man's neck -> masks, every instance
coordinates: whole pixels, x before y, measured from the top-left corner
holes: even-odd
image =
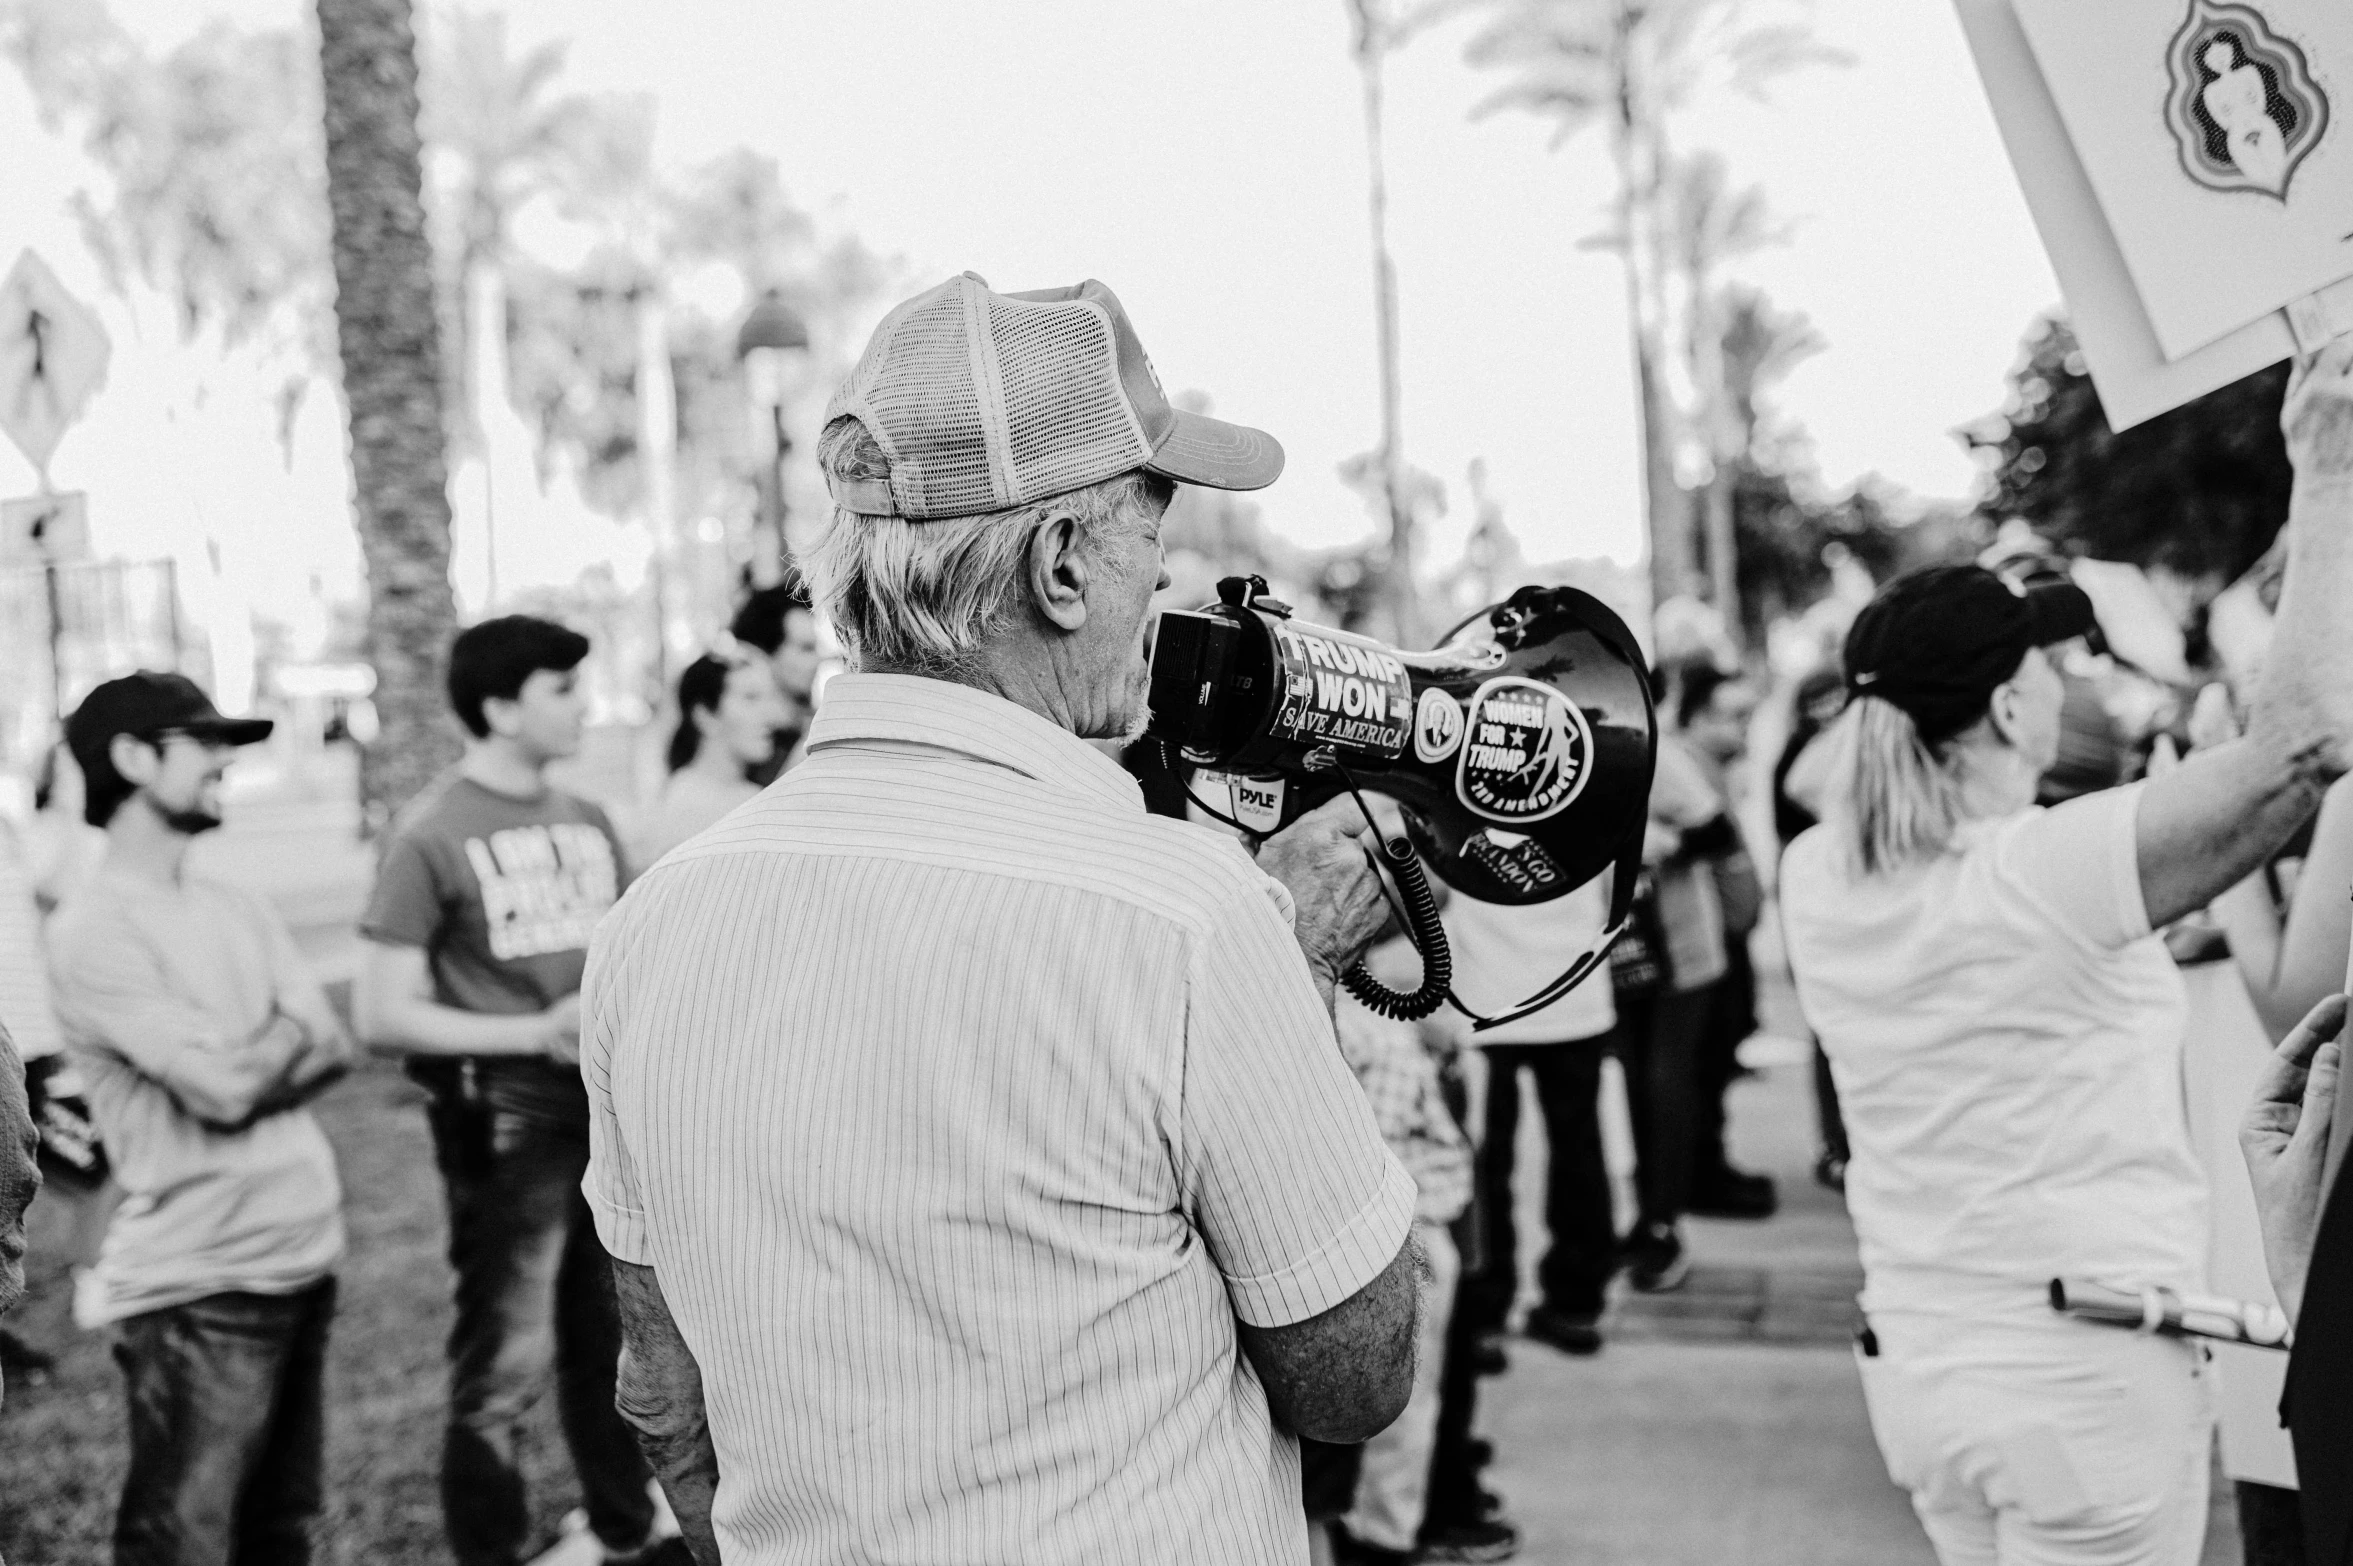
[[[547,786],[544,774],[546,764],[502,736],[494,735],[469,742],[459,765],[459,775],[493,792],[520,799],[532,799],[545,792]]]
[[[1080,737],[1089,737],[1084,693],[1073,690],[1056,661],[1041,649],[1000,645],[985,648],[971,666],[951,672],[883,669],[876,672],[919,674],[989,693],[1031,712],[1057,727]]]
[[[141,797],[132,797],[119,807],[107,828],[108,845],[104,862],[107,869],[150,883],[176,887],[181,882],[192,837],[167,825]]]

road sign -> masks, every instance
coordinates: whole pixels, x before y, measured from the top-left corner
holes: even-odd
[[[0,501],[0,567],[25,568],[67,564],[87,558],[90,550],[85,493],[60,492]]]
[[[0,428],[38,469],[44,470],[63,433],[78,419],[92,394],[103,384],[111,345],[98,317],[68,292],[49,268],[33,251],[25,250],[0,286]]]

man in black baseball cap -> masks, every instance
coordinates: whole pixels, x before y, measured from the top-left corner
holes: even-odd
[[[355,1047],[274,908],[250,891],[212,879],[188,863],[195,836],[220,825],[218,785],[237,748],[268,736],[268,721],[227,719],[191,680],[145,671],[100,685],[67,721],[67,741],[87,777],[86,818],[106,829],[107,853],[97,872],[60,907],[48,931],[56,1011],[124,1195],[77,1299],[77,1313],[111,1325],[128,1392],[130,1457],[115,1528],[118,1561],[306,1560],[322,1506],[324,1365],[344,1233],[335,1153],[306,1105],[351,1067]]]
[[[226,718],[196,683],[177,673],[141,671],[106,682],[94,689],[66,722],[66,741],[86,779],[85,817],[92,826],[106,827],[122,804],[144,793],[151,808],[174,830],[191,835],[220,826],[218,786],[235,748],[265,740],[273,730],[272,720]]]
[[[1890,583],[1858,615],[1847,638],[1845,657],[1850,694],[1886,700],[1913,718],[1923,742],[1933,746],[1953,738],[1986,714],[1996,691],[2016,678],[2029,652],[2086,636],[2097,629],[2093,606],[2083,590],[2064,580],[2022,586],[1974,564],[1929,566]]]

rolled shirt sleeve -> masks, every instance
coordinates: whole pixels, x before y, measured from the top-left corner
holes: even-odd
[[[581,1185],[600,1240],[611,1257],[632,1265],[653,1266],[653,1255],[636,1166],[623,1138],[612,1091],[614,1044],[620,1033],[613,979],[615,930],[620,920],[608,920],[592,943],[582,988],[581,1070],[590,1106],[590,1159]]]
[[[1256,1327],[1279,1327],[1303,1321],[1343,1303],[1379,1275],[1405,1244],[1415,1214],[1415,1184],[1383,1142],[1366,1098],[1337,1047],[1333,1029],[1290,929],[1272,900],[1251,892],[1235,900],[1198,949],[1190,969],[1182,1088],[1180,1173],[1189,1215],[1223,1278],[1237,1318]]]

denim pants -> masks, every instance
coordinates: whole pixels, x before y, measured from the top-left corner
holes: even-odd
[[[457,1275],[456,1315],[450,1338],[451,1403],[443,1456],[442,1493],[447,1532],[459,1566],[513,1566],[531,1553],[530,1516],[518,1448],[520,1421],[552,1383],[591,1526],[599,1540],[616,1551],[644,1545],[655,1522],[649,1468],[614,1404],[620,1330],[608,1255],[597,1238],[581,1186],[589,1154],[587,1131],[448,1097],[437,1097],[430,1114],[450,1217],[450,1261]]]
[[[115,1566],[304,1566],[311,1560],[312,1530],[322,1508],[323,1379],[336,1284],[330,1278],[289,1297],[226,1292],[124,1319],[113,1350],[128,1382],[130,1464],[115,1529]]]
[[[1610,1042],[1607,1036],[1557,1043],[1488,1045],[1482,1050],[1488,1066],[1484,1125],[1474,1161],[1485,1244],[1477,1268],[1466,1272],[1464,1295],[1480,1331],[1502,1331],[1518,1286],[1518,1239],[1512,1192],[1521,1101],[1520,1074],[1524,1069],[1533,1081],[1548,1143],[1545,1214],[1551,1241],[1537,1271],[1545,1304],[1565,1313],[1599,1315],[1616,1261],[1617,1234],[1600,1130],[1599,1095],[1602,1063]]]
[[[1713,998],[1713,985],[1620,1000],[1617,1036],[1625,1073],[1637,1155],[1636,1181],[1641,1221],[1645,1226],[1673,1227],[1689,1209],[1697,1139],[1702,1123],[1700,1052]]]

